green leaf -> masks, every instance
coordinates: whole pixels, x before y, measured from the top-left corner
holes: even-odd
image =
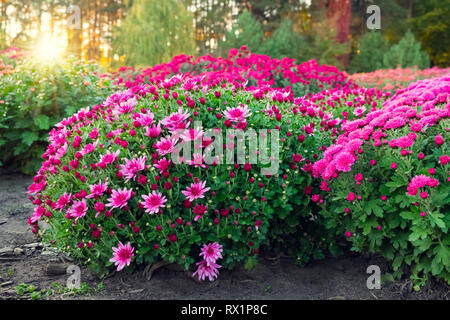
[[[43,114],[42,114],[38,117],[34,119],[34,123],[38,126],[39,129],[44,130],[48,130],[50,127],[50,118],[47,116]]]
[[[31,146],[33,142],[39,139],[39,136],[37,132],[30,131],[26,131],[21,134],[22,139],[22,142],[28,146]]]

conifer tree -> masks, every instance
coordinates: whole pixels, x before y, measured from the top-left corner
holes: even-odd
[[[425,51],[421,50],[421,44],[417,41],[416,41],[412,32],[408,30],[403,37],[398,43],[394,45],[384,54],[383,61],[385,68],[395,68],[398,66],[404,68],[416,66],[421,69],[428,68],[430,64],[430,60],[428,55]]]

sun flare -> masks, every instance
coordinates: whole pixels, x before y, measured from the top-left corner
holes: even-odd
[[[41,60],[46,61],[51,61],[62,58],[65,51],[65,43],[63,39],[48,36],[44,36],[44,37],[40,39],[36,47],[35,55]]]

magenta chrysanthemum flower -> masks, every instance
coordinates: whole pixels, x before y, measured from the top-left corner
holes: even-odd
[[[128,204],[128,200],[131,198],[132,194],[132,190],[129,190],[125,188],[121,189],[115,190],[113,190],[110,198],[108,199],[109,203],[105,205],[108,207],[111,207],[111,209],[117,208],[121,208],[127,205]]]
[[[37,183],[33,183],[28,189],[27,195],[28,194],[32,194],[37,193],[41,191],[45,188],[46,184],[46,181],[44,180],[40,181],[42,182]]]
[[[204,198],[204,193],[211,189],[209,187],[205,188],[206,182],[207,181],[202,181],[204,182],[192,183],[190,187],[187,187],[187,190],[181,192],[187,197],[187,199],[192,202],[196,199],[203,198]]]
[[[206,206],[202,204],[197,204],[192,210],[195,215],[194,221],[198,221],[207,211],[207,206]]]
[[[202,130],[196,129],[192,129],[192,128],[184,131],[180,136],[180,138],[184,141],[194,141],[198,140],[200,143],[204,133]]]
[[[146,127],[146,132],[144,134],[149,137],[153,138],[157,138],[160,135],[161,131],[160,123],[159,122],[157,126],[156,127],[153,123],[152,127]]]
[[[59,209],[61,211],[65,206],[69,204],[71,198],[71,194],[67,194],[66,191],[57,201],[55,205],[55,209]]]
[[[207,278],[211,281],[214,281],[217,277],[219,273],[218,270],[221,266],[215,263],[212,263],[208,265],[205,260],[203,260],[195,264],[199,267],[198,268],[196,272],[194,272],[192,276],[198,275],[198,279],[201,280],[205,280],[203,279]]]
[[[126,163],[124,165],[120,165],[120,171],[123,175],[125,177],[125,181],[127,182],[132,179],[135,180],[135,178],[138,172],[146,169],[147,167],[145,163],[147,159],[146,156],[142,156],[144,157],[134,158],[131,160],[126,159]]]
[[[87,210],[86,199],[82,199],[84,200],[74,202],[72,206],[68,211],[71,217],[75,218],[75,222],[76,221],[80,218],[86,215]]]
[[[166,158],[162,158],[153,166],[159,169],[160,174],[161,174],[165,171],[167,171],[171,163],[170,159],[169,162]]]
[[[141,196],[144,200],[141,204],[145,209],[146,212],[150,214],[158,213],[160,209],[160,208],[165,207],[164,203],[168,202],[167,201],[166,197],[161,194],[163,193],[158,193],[155,191],[151,192],[153,193],[146,195]]]
[[[154,148],[157,149],[158,154],[161,156],[163,156],[173,151],[175,146],[178,141],[178,139],[177,138],[169,137],[164,138],[164,136],[161,140],[156,143],[155,142]]]
[[[108,184],[108,182],[102,183],[101,181],[97,184],[88,186],[90,187],[91,194],[86,197],[87,198],[96,198],[103,195],[103,193],[107,190]]]
[[[356,159],[357,158],[353,155],[347,152],[342,152],[338,154],[334,160],[334,162],[336,169],[343,172],[347,172],[351,170],[351,166],[352,166]]]
[[[161,120],[161,124],[163,124],[165,128],[169,129],[169,131],[174,131],[178,129],[184,129],[188,127],[188,126],[184,121],[189,118],[189,113],[187,112],[182,112],[184,111],[181,107],[178,111],[173,113],[167,117]]]
[[[245,118],[249,117],[252,114],[248,106],[244,105],[240,105],[240,106],[234,108],[228,107],[226,109],[223,113],[226,119],[236,122],[245,122]]]
[[[115,266],[117,266],[117,271],[121,271],[125,266],[125,265],[129,266],[131,262],[131,259],[134,255],[134,249],[129,242],[125,245],[123,245],[120,241],[119,244],[117,248],[116,247],[112,247],[113,253],[113,257],[108,261],[115,263]]]
[[[30,219],[32,223],[34,223],[40,219],[45,213],[45,208],[41,207],[43,206],[39,206],[35,208],[33,213]]]
[[[200,252],[199,256],[202,256],[208,266],[215,262],[219,259],[223,259],[221,254],[223,250],[221,245],[216,242],[213,243],[205,244],[204,243],[201,249],[201,254]]]
[[[113,162],[117,160],[120,153],[120,150],[118,150],[114,152],[107,151],[107,153],[100,158],[100,163],[102,163],[106,165],[112,164]]]
[[[195,153],[194,155],[193,153],[193,160],[189,161],[189,165],[194,166],[195,168],[199,167],[204,168],[206,168],[206,165],[204,164],[205,160],[205,156],[203,154],[203,156],[199,154]]]

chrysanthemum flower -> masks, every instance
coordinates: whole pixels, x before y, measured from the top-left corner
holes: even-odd
[[[209,187],[205,188],[206,182],[207,181],[202,181],[204,182],[192,183],[190,187],[187,187],[187,190],[182,191],[182,192],[187,198],[191,202],[195,200],[195,199],[204,198],[204,193],[211,189]]]
[[[166,158],[162,158],[153,166],[159,169],[160,174],[161,174],[165,171],[167,171],[171,163],[170,159],[169,162]]]
[[[169,131],[174,131],[178,129],[184,129],[188,127],[186,123],[184,121],[189,118],[189,114],[188,111],[184,112],[183,108],[179,108],[178,112],[173,113],[167,117],[161,120],[161,124],[163,124],[165,128],[169,129]]]
[[[55,205],[55,209],[59,209],[60,211],[68,204],[69,204],[71,198],[71,194],[67,194],[66,191],[57,201]]]
[[[245,122],[245,118],[249,117],[252,114],[250,110],[247,105],[241,105],[239,106],[234,108],[230,107],[227,107],[225,111],[223,111],[223,113],[226,119],[236,122]]]
[[[68,211],[71,217],[75,218],[75,221],[84,216],[85,216],[88,209],[86,203],[86,199],[81,199],[83,200],[74,202],[72,206]]]
[[[193,277],[197,275],[199,280],[203,280],[207,277],[210,281],[214,281],[217,277],[219,273],[218,270],[221,266],[215,263],[212,263],[208,265],[206,261],[204,260],[203,260],[195,264],[199,267],[198,268],[197,271],[193,273]]]
[[[192,210],[195,215],[194,221],[198,221],[207,211],[207,206],[206,206],[202,204],[197,204]]]
[[[118,150],[114,152],[107,151],[107,153],[101,157],[99,162],[104,164],[107,165],[111,164],[118,159],[119,153],[120,155],[120,150]]]
[[[131,189],[129,190],[125,188],[121,189],[115,190],[113,190],[110,198],[108,199],[109,203],[105,205],[108,207],[111,207],[111,209],[117,208],[121,208],[127,205],[128,204],[128,200],[130,199],[132,195],[132,191]]]
[[[154,148],[157,149],[158,154],[161,156],[163,156],[173,151],[175,146],[178,141],[178,139],[177,138],[169,137],[164,138],[163,136],[154,146]]]
[[[351,167],[356,160],[355,156],[347,152],[340,152],[333,161],[335,165],[337,170],[344,172],[347,172],[351,170]]]
[[[213,243],[207,244],[203,244],[202,249],[201,247],[201,252],[198,256],[202,256],[208,266],[215,262],[219,259],[223,259],[221,254],[223,250],[221,245],[216,242]]]
[[[150,214],[158,213],[160,209],[160,208],[165,207],[164,203],[168,202],[167,201],[166,197],[161,194],[163,193],[158,193],[155,191],[151,192],[153,193],[146,195],[141,196],[144,200],[141,204],[145,209],[146,212]]]
[[[125,265],[129,266],[131,262],[131,259],[134,255],[134,249],[129,242],[125,245],[123,245],[120,241],[119,244],[117,248],[116,247],[112,247],[113,253],[113,257],[108,261],[115,263],[115,266],[117,266],[117,271],[121,271],[125,266]]]
[[[98,184],[90,185],[90,192],[92,193],[85,198],[95,198],[103,195],[103,193],[107,190],[108,184],[108,182],[102,183],[101,180]]]
[[[144,157],[134,158],[131,160],[126,159],[126,163],[124,165],[120,165],[120,171],[118,172],[122,173],[125,178],[126,183],[127,182],[132,179],[134,180],[138,172],[146,169],[147,167],[145,163],[147,159],[146,156],[142,156]]]

